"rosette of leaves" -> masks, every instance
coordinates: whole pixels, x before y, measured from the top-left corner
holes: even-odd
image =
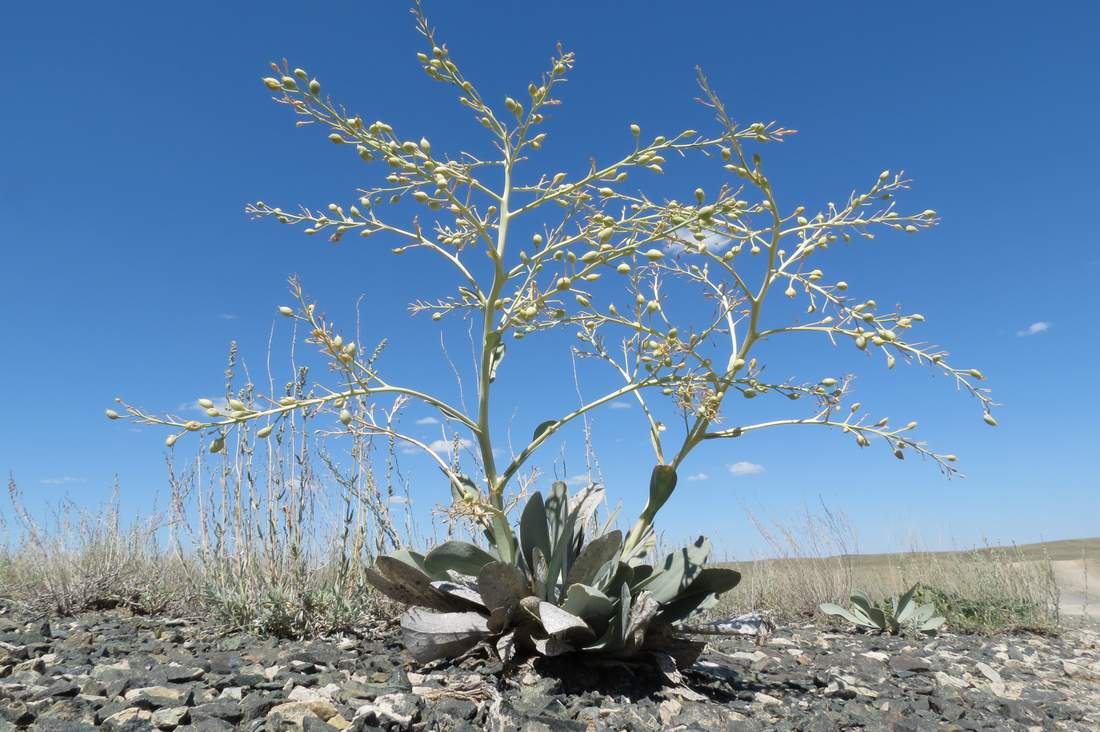
[[[602,488],[591,486],[570,500],[565,482],[555,482],[547,498],[536,492],[527,501],[521,515],[514,562],[503,562],[495,552],[459,540],[442,543],[424,555],[404,549],[380,558],[366,573],[371,584],[386,596],[409,606],[400,620],[406,647],[418,663],[459,656],[480,643],[489,642],[503,660],[533,653],[548,656],[577,652],[623,657],[644,653],[660,654],[681,666],[693,661],[703,645],[675,636],[673,624],[709,605],[739,582],[741,574],[731,569],[705,566],[711,546],[703,536],[653,565],[643,559],[650,540],[627,546],[621,532],[604,525],[587,534],[596,507],[602,499]]]
[[[854,591],[850,597],[852,605],[847,609],[832,603],[823,603],[818,607],[827,615],[842,617],[857,626],[896,635],[904,630],[911,629],[926,635],[935,635],[937,631],[945,622],[945,618],[936,614],[936,607],[930,603],[922,604],[915,601],[914,596],[918,586],[916,584],[899,598],[895,596],[891,602],[880,605],[873,603],[867,595],[860,591]]]

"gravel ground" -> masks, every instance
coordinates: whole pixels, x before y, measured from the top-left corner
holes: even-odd
[[[98,727],[119,730],[333,730],[805,730],[1044,729],[1100,730],[1100,635],[1095,627],[1076,627],[1057,638],[1025,636],[987,638],[946,634],[932,640],[837,633],[810,626],[780,628],[760,647],[743,638],[715,638],[699,662],[673,684],[651,665],[585,664],[574,658],[545,659],[502,673],[500,662],[474,654],[456,663],[416,668],[403,655],[396,633],[382,627],[358,637],[295,641],[237,635],[221,636],[192,621],[101,612],[66,618],[33,618],[0,608],[0,729],[80,730]]]

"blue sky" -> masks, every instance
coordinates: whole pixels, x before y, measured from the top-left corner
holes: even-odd
[[[860,452],[839,434],[779,430],[699,450],[683,468],[684,482],[659,518],[670,537],[710,533],[726,553],[743,556],[762,547],[741,506],[779,520],[819,501],[848,514],[866,551],[908,547],[914,537],[931,547],[1100,535],[1100,481],[1096,458],[1096,319],[1089,300],[1100,264],[1100,237],[1089,221],[1098,196],[1100,99],[1094,91],[1100,63],[1094,36],[1100,13],[1089,3],[1047,3],[1040,14],[1024,3],[865,4],[845,12],[830,4],[697,4],[686,14],[643,3],[430,3],[426,9],[464,71],[497,106],[539,76],[558,40],[577,53],[577,66],[547,127],[549,140],[530,170],[581,170],[591,154],[605,159],[629,145],[626,126],[636,121],[649,133],[708,128],[709,115],[695,103],[694,65],[701,65],[738,120],[777,120],[799,134],[762,152],[783,203],[817,207],[873,180],[882,168],[904,169],[915,185],[903,200],[911,210],[937,209],[944,223],[919,237],[887,236],[834,253],[827,270],[864,294],[926,314],[925,333],[964,363],[982,367],[1000,404],[998,429],[985,427],[976,403],[920,368],[895,369],[808,341],[776,347],[775,361],[802,378],[856,370],[861,401],[900,422],[918,418],[930,444],[959,454],[966,480],[947,480],[929,463],[896,461],[884,450]],[[406,315],[409,300],[446,294],[449,276],[425,260],[391,257],[385,241],[352,239],[339,247],[244,215],[243,204],[258,199],[285,206],[353,200],[356,188],[379,178],[315,129],[299,129],[259,83],[271,59],[306,67],[347,107],[449,151],[486,152],[484,131],[417,67],[418,37],[403,3],[191,3],[181,4],[22,4],[7,8],[0,29],[0,59],[9,79],[0,120],[0,365],[5,390],[0,467],[15,476],[35,511],[64,496],[92,506],[106,498],[117,475],[126,512],[146,511],[165,494],[163,431],[108,422],[101,414],[115,396],[161,411],[219,393],[226,346],[236,339],[250,368],[260,373],[273,322],[277,344],[290,338],[273,309],[285,300],[285,277],[296,272],[329,313],[349,325],[361,294],[368,342],[392,336],[384,365],[412,381],[455,389],[434,322]],[[545,341],[512,349],[496,407],[522,434],[561,404],[575,403],[568,362]],[[638,410],[616,409],[595,416],[594,439],[613,499],[622,497],[628,517],[641,507],[650,463]],[[717,188],[717,172],[707,166],[673,165],[653,190],[686,199],[697,184]],[[408,458],[418,511],[447,494],[430,462]],[[568,474],[580,472],[578,432],[565,434]],[[467,363],[461,330],[447,342]],[[555,444],[541,466],[551,472]]]

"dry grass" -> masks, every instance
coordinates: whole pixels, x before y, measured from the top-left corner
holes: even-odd
[[[954,631],[989,633],[1022,630],[1054,633],[1060,624],[1059,591],[1051,556],[1042,545],[978,548],[958,551],[930,552],[916,548],[897,554],[860,555],[855,535],[843,514],[834,513],[823,507],[819,516],[806,510],[796,522],[767,524],[749,512],[750,517],[771,549],[771,556],[748,562],[731,562],[745,575],[740,587],[725,597],[717,611],[726,614],[763,610],[784,621],[822,617],[817,608],[823,602],[846,604],[852,589],[860,589],[877,599],[891,598],[918,583],[923,600],[935,603]],[[1078,549],[1057,546],[1057,551]]]

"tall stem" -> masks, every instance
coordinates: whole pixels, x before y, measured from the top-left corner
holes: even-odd
[[[503,263],[510,217],[509,202],[512,185],[512,150],[505,138],[503,166],[504,178],[500,201],[499,221],[495,249],[492,253],[494,268],[493,283],[485,302],[483,316],[482,354],[479,378],[478,442],[489,491],[489,499],[493,509],[494,543],[503,562],[511,562],[514,556],[513,535],[504,510],[503,492],[507,481],[498,476],[492,446],[490,427],[490,390],[494,351],[501,340],[503,334],[496,326],[497,301],[508,276]]]

